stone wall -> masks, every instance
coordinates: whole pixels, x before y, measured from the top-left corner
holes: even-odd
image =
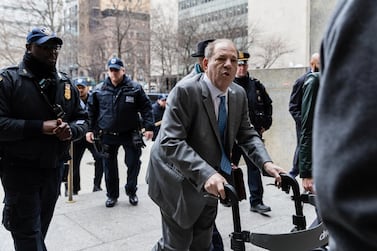
[[[271,128],[264,134],[265,144],[274,162],[287,170],[291,170],[294,151],[296,146],[296,134],[294,121],[288,110],[289,100],[292,87],[296,79],[306,72],[306,68],[302,67],[302,68],[269,69],[259,70],[250,70],[250,74],[261,81],[265,86],[273,102],[273,122]]]
[[[336,0],[311,0],[310,3],[310,49],[309,47],[310,52],[309,56],[315,52],[319,52],[321,44],[322,39],[327,27],[328,23],[336,4]]]

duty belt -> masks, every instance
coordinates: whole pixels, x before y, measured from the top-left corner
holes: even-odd
[[[125,135],[130,133],[130,131],[122,132],[116,132],[104,130],[99,130],[99,134],[102,135],[107,135],[116,136],[120,136]]]

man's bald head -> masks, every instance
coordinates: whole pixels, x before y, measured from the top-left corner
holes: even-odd
[[[320,54],[318,53],[313,53],[311,57],[310,62],[311,71],[314,72],[318,72],[320,69]]]

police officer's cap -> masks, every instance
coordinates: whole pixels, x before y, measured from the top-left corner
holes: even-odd
[[[26,40],[27,44],[36,43],[34,44],[41,45],[49,41],[53,41],[57,44],[62,45],[63,43],[62,39],[58,37],[57,37],[56,33],[52,32],[51,31],[49,28],[45,27],[35,27],[29,32],[26,38]]]
[[[214,41],[214,39],[210,39],[202,41],[201,40],[198,44],[197,42],[197,51],[194,53],[190,55],[193,57],[204,57],[205,55],[205,49],[209,43]]]
[[[166,101],[168,97],[168,95],[166,94],[160,94],[158,97],[159,101],[160,100]]]
[[[123,66],[124,68],[124,65],[121,59],[117,58],[118,57],[115,57],[111,58],[108,62],[108,68],[111,69],[118,69],[118,70],[122,68]]]
[[[250,58],[250,54],[248,52],[244,51],[238,51],[238,65],[243,65],[248,63],[248,59]]]
[[[86,87],[88,84],[87,80],[84,78],[79,78],[74,80],[74,84],[77,86],[82,86]]]

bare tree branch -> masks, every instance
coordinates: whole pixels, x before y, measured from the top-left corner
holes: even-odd
[[[259,59],[260,64],[260,68],[270,68],[276,61],[279,58],[283,55],[293,52],[294,50],[288,46],[287,42],[281,37],[276,35],[272,35],[265,38],[258,46],[260,50],[256,50],[255,54],[254,52],[254,57]]]
[[[152,54],[151,67],[151,72],[156,75],[157,74],[161,76],[155,80],[158,84],[163,83],[165,84],[164,86],[159,86],[159,91],[166,91],[170,89],[170,85],[166,87],[166,83],[171,84],[169,81],[176,72],[177,70],[177,63],[179,55],[178,52],[178,35],[175,27],[176,27],[175,21],[173,17],[165,15],[163,11],[161,5],[155,9],[151,10],[151,19],[155,20],[151,26],[151,50]]]
[[[27,0],[20,0],[19,5],[20,9],[24,11],[37,20],[38,23],[49,28],[54,32],[61,32],[63,25],[63,12],[62,14],[63,6],[63,0],[45,0],[41,1]]]

